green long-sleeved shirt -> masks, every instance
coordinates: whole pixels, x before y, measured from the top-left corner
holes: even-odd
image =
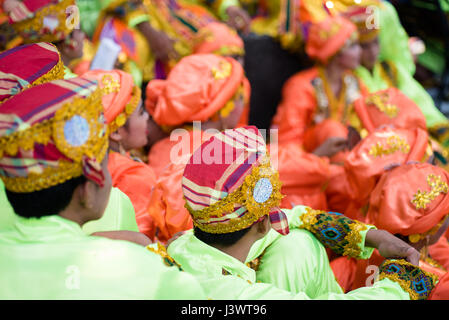
[[[105,231],[123,230],[132,231],[138,231],[138,226],[135,217],[135,212],[132,204],[127,195],[118,189],[116,188],[112,188],[107,206],[103,215],[99,220],[91,221],[83,225],[82,229],[86,234],[90,234],[94,232]],[[10,228],[14,223],[18,217],[14,212],[14,211],[7,199],[2,180],[0,180],[0,230]]]
[[[138,245],[125,241],[107,239],[100,237],[87,236],[78,224],[56,215],[36,219],[29,219],[18,217],[11,228],[0,230],[0,299],[159,299],[206,299],[197,281],[192,276],[173,267],[167,267],[159,256]]]
[[[291,210],[285,210],[289,218],[291,229],[289,236],[283,237],[272,230],[262,239],[256,242],[252,247],[248,256],[247,262],[259,256],[264,252],[257,272],[233,257],[213,247],[206,244],[195,237],[191,231],[172,242],[168,248],[168,254],[186,271],[196,276],[205,291],[207,297],[214,299],[286,299],[329,299],[342,300],[365,299],[410,299],[409,295],[398,284],[387,279],[375,283],[373,287],[362,288],[344,295],[335,279],[329,266],[325,250],[321,243],[309,231],[296,228],[303,226],[300,218],[306,211],[307,207],[299,206]],[[356,245],[360,246],[361,257],[368,257],[372,252],[373,248],[365,248],[363,244],[367,229],[360,234],[362,240]]]

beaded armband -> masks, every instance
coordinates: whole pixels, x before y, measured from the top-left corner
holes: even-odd
[[[154,248],[149,245],[146,248],[150,251],[157,254],[162,257],[164,264],[170,267],[174,266],[178,268],[180,271],[184,271],[183,270],[179,264],[169,255],[165,247],[159,241],[157,244],[157,249]]]
[[[360,257],[361,251],[359,244],[362,240],[360,232],[368,229],[366,225],[356,220],[352,220],[339,213],[320,211],[307,208],[307,213],[303,214],[300,218],[303,224],[300,228],[305,229],[313,233],[324,246],[331,249],[336,253],[345,256],[356,258]]]
[[[438,280],[436,276],[417,267],[403,260],[387,260],[380,266],[379,273],[379,281],[386,278],[399,284],[403,290],[409,293],[411,300],[426,300],[435,286]]]

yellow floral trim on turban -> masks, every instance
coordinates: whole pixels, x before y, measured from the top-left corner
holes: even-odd
[[[437,197],[441,193],[448,193],[448,186],[446,182],[442,181],[441,177],[433,174],[427,175],[427,182],[431,189],[430,191],[426,192],[419,190],[413,195],[413,199],[411,201],[415,206],[417,210],[420,209],[426,209],[427,205]]]
[[[432,235],[436,233],[440,228],[447,218],[449,216],[445,216],[439,223],[428,231],[420,234],[412,234],[408,236],[410,242],[415,243],[419,242],[421,240],[425,239],[428,235]]]
[[[369,149],[369,155],[376,157],[380,157],[384,155],[390,155],[398,151],[400,151],[405,154],[410,153],[410,146],[405,139],[395,135],[388,137],[386,141],[386,145],[382,145],[379,141]]]
[[[68,7],[75,5],[75,0],[62,0],[56,4],[49,5],[42,8],[37,11],[32,18],[15,23],[12,25],[16,32],[24,36],[24,42],[34,42],[37,40],[45,42],[52,42],[63,39],[57,36],[61,34],[68,36],[73,30],[73,26],[71,26],[67,23],[67,13],[66,11]],[[55,16],[58,21],[58,25],[52,33],[41,33],[44,28],[44,18],[48,16]],[[35,33],[37,37],[28,38],[27,33]]]
[[[330,29],[323,29],[319,31],[319,35],[322,40],[327,40],[336,35],[340,30],[342,26],[339,24],[335,23],[330,26]]]
[[[220,67],[214,67],[211,69],[211,73],[215,80],[222,80],[227,78],[231,75],[232,71],[232,66],[230,62],[226,61],[220,61],[219,66]]]
[[[219,113],[222,118],[227,118],[234,109],[236,100],[243,98],[245,101],[244,92],[244,87],[242,83],[232,98],[226,103],[224,107],[219,110]]]
[[[388,98],[389,98],[388,94],[384,93],[382,94],[375,94],[367,98],[366,101],[367,104],[373,105],[376,107],[390,118],[393,118],[397,116],[398,112],[398,108],[396,105],[388,104]]]
[[[203,231],[210,233],[220,234],[238,231],[249,227],[261,217],[269,214],[272,209],[279,206],[283,197],[281,193],[281,187],[282,183],[279,179],[279,173],[272,168],[268,157],[264,157],[258,166],[253,168],[251,174],[246,176],[242,185],[224,198],[204,209],[196,211],[191,208],[186,201],[185,206],[192,216],[194,225]],[[272,191],[269,198],[260,204],[254,197],[254,191],[257,183],[263,178],[268,179],[272,187]],[[230,219],[224,223],[207,223],[211,218],[222,217],[230,213],[234,212],[236,206],[244,206],[248,212],[240,218]]]
[[[111,133],[116,131],[125,124],[131,114],[135,111],[138,106],[140,101],[141,101],[141,90],[138,86],[134,86],[133,89],[131,97],[129,101],[122,112],[112,121],[108,124]]]
[[[223,46],[213,52],[213,53],[217,55],[226,56],[244,56],[245,52],[244,48],[237,46]]]

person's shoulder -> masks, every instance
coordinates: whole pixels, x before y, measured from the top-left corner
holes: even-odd
[[[288,79],[284,85],[283,90],[283,95],[287,94],[291,92],[295,92],[300,89],[303,90],[308,89],[313,91],[313,86],[312,82],[318,75],[318,70],[316,67],[312,67],[312,68],[301,71],[295,74]]]
[[[295,74],[288,79],[289,84],[290,83],[296,83],[309,82],[318,76],[318,69],[315,67],[313,67],[308,69],[300,71]]]

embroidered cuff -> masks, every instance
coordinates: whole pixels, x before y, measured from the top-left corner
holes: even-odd
[[[331,249],[338,254],[354,258],[363,259],[370,257],[374,249],[364,246],[367,231],[376,227],[367,225],[356,220],[352,220],[339,213],[329,212],[314,210],[310,208],[306,208],[306,212],[300,218],[302,224],[299,228],[305,229],[313,233],[324,246]]]
[[[417,267],[403,260],[398,260],[388,259],[379,267],[379,281],[386,278],[399,284],[403,290],[410,294],[410,300],[423,300],[427,299],[434,288],[438,280],[436,276]]]

